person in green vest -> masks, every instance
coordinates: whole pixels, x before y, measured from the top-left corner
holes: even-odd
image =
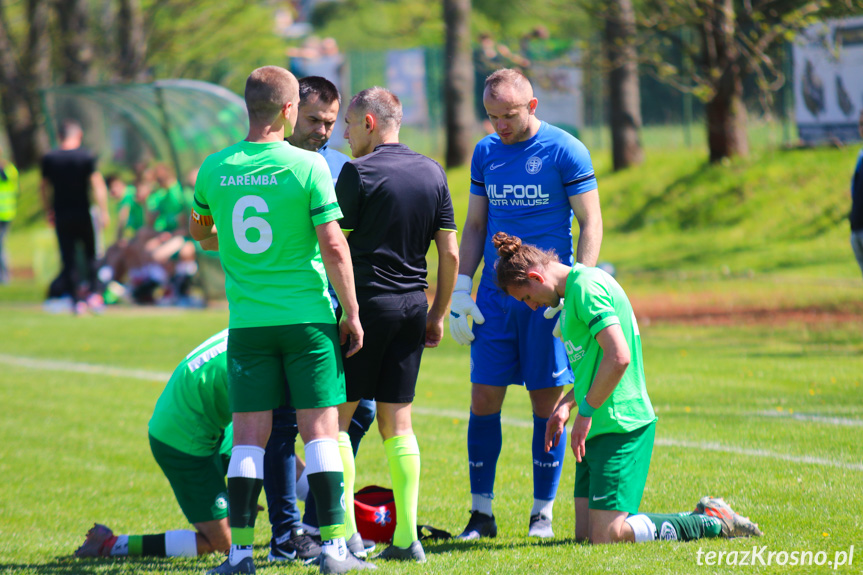
[[[147,207],[150,214],[151,225],[156,233],[169,232],[176,234],[184,234],[188,215],[185,211],[185,205],[182,187],[171,169],[166,164],[158,164],[153,168],[154,188],[147,201]]]
[[[5,237],[17,212],[17,199],[19,191],[18,172],[15,166],[4,158],[2,148],[0,148],[0,284],[5,284],[9,282],[11,275],[11,270],[5,244]]]
[[[646,513],[639,510],[647,478],[654,442],[656,418],[646,387],[640,332],[630,301],[617,281],[602,269],[577,263],[573,266],[563,265],[554,252],[539,249],[503,232],[497,232],[492,239],[499,258],[496,267],[497,283],[504,292],[533,309],[563,307],[560,317],[561,335],[574,376],[573,388],[559,401],[547,423],[545,442],[546,451],[557,445],[565,431],[565,425],[575,410],[570,444],[576,459],[574,499],[576,519],[575,540],[603,543],[675,540],[687,541],[704,538],[762,536],[757,524],[737,513],[720,497],[702,497],[692,513]]]
[[[143,193],[134,185],[127,185],[118,174],[111,174],[106,179],[110,196],[116,201],[118,213],[117,218],[116,242],[121,243],[132,238],[145,224],[146,204],[149,188],[143,188]]]

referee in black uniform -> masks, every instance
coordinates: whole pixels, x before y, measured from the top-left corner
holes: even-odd
[[[346,114],[346,137],[356,160],[344,165],[335,188],[344,217],[340,223],[350,246],[360,310],[360,319],[366,335],[364,349],[344,362],[348,402],[339,408],[340,431],[346,432],[359,399],[376,399],[378,407],[378,425],[383,438],[393,484],[397,522],[392,544],[377,558],[426,561],[422,546],[417,537],[416,523],[420,468],[419,448],[411,424],[411,410],[423,348],[437,346],[442,337],[444,320],[458,271],[458,251],[453,210],[445,173],[439,164],[398,142],[403,107],[397,97],[386,89],[375,87],[359,92],[351,101]],[[355,475],[351,447],[346,433],[340,433],[340,446],[345,468],[345,489],[349,536],[353,517],[353,484]],[[434,300],[430,308],[426,297],[427,281],[426,255],[433,239],[439,253],[438,278]]]

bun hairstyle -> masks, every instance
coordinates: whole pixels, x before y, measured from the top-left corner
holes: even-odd
[[[493,243],[501,259],[508,259],[517,254],[522,244],[521,239],[515,236],[510,236],[503,232],[497,232],[492,239]]]
[[[529,244],[523,244],[519,237],[509,235],[503,232],[498,232],[491,238],[499,256],[495,266],[497,273],[497,282],[500,288],[506,291],[510,287],[529,284],[528,271],[546,267],[552,262],[560,262],[557,254],[552,250],[546,251]]]

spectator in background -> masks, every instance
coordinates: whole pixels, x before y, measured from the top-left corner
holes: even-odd
[[[155,290],[163,290],[165,300],[158,302],[165,304],[185,303],[192,278],[197,271],[196,249],[188,233],[188,216],[191,210],[190,203],[186,201],[183,188],[171,168],[164,164],[158,164],[151,170],[154,188],[146,202],[149,213],[148,224],[152,231],[143,245],[149,262],[137,270],[132,276],[133,289],[136,299],[146,302],[155,302],[159,298]]]
[[[125,282],[128,271],[139,268],[150,260],[143,244],[152,236],[152,232],[145,227],[147,219],[147,199],[151,190],[151,183],[145,178],[139,178],[134,185],[127,185],[119,175],[113,174],[107,177],[109,195],[117,201],[118,206],[116,236],[115,242],[107,249],[103,263],[99,270],[99,279],[108,288],[104,295],[106,303],[115,303],[125,292],[125,287],[114,285],[111,281]]]
[[[90,307],[96,309],[102,308],[102,299],[97,286],[95,239],[94,227],[90,212],[89,188],[93,189],[93,196],[99,208],[101,226],[106,229],[110,222],[107,201],[107,188],[101,173],[96,169],[97,159],[90,151],[82,147],[83,129],[77,121],[65,120],[60,128],[60,147],[43,156],[41,168],[42,176],[40,188],[41,197],[48,222],[55,227],[62,261],[62,268],[57,288],[62,293],[71,295],[76,313],[83,313]],[[84,262],[87,278],[79,283],[76,261],[76,253],[79,245],[83,248]]]
[[[309,76],[313,75],[325,77],[338,86],[340,82],[344,58],[340,52],[336,40],[331,37],[321,39],[313,36],[307,38],[302,47],[293,47],[288,49],[287,54],[290,58],[290,69],[297,76]]]
[[[548,60],[550,55],[548,48],[550,37],[548,30],[543,26],[537,26],[529,32],[523,35],[520,40],[519,45],[520,54],[525,62],[525,69],[539,60]]]
[[[2,149],[0,149],[0,284],[8,283],[11,276],[11,270],[5,246],[5,237],[16,214],[17,208],[17,198],[19,193],[18,172],[15,166],[4,158]]]
[[[863,150],[861,150],[853,177],[851,186],[852,206],[849,217],[851,228],[851,242],[858,264],[863,272]],[[863,110],[861,110],[859,117],[859,129],[861,137],[863,137]]]
[[[150,211],[150,226],[158,233],[166,232],[173,233],[186,227],[187,213],[184,218],[184,204],[182,187],[172,170],[166,164],[158,164],[153,168],[152,175],[155,181],[155,186],[148,200],[148,207]]]
[[[145,222],[145,201],[149,191],[148,186],[139,188],[134,185],[127,185],[118,174],[111,174],[106,178],[109,194],[116,202],[118,207],[115,243],[124,242],[132,238]]]

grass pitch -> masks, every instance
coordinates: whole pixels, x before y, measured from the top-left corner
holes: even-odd
[[[863,425],[862,348],[856,323],[706,326],[659,323],[642,326],[648,388],[659,415],[657,439],[642,509],[657,512],[689,511],[702,494],[720,495],[759,523],[767,535],[763,539],[591,547],[574,543],[571,495],[575,460],[568,453],[555,510],[556,540],[539,542],[525,537],[531,501],[530,408],[526,392],[513,387],[504,407],[504,448],[498,468],[495,509],[501,534],[493,541],[427,543],[427,565],[380,564],[380,573],[715,573],[719,572],[814,573],[833,571],[832,566],[704,566],[707,551],[746,551],[757,545],[778,552],[823,551],[828,561],[853,545],[859,549],[853,565],[839,567],[835,572],[858,573],[863,559],[863,525],[856,502],[863,491],[863,447],[859,442]],[[108,525],[117,532],[139,534],[186,527],[186,522],[148,449],[146,424],[167,376],[188,350],[227,323],[226,310],[192,311],[113,309],[102,317],[51,316],[29,306],[0,304],[4,327],[0,336],[0,467],[6,480],[0,485],[0,570],[10,573],[201,573],[221,561],[215,555],[192,560],[138,558],[79,560],[70,556],[94,520]],[[419,520],[454,532],[460,531],[468,519],[469,493],[465,443],[469,402],[468,351],[447,338],[441,347],[425,354],[415,406],[415,422],[423,463]],[[390,484],[380,436],[374,431],[362,443],[357,463],[357,485]],[[261,573],[313,573],[315,569],[293,565],[266,565],[269,524],[261,513],[256,534],[256,562]]]
[[[532,424],[527,393],[513,387],[504,406],[504,447],[497,473],[495,511],[500,529],[497,539],[468,543],[427,543],[427,565],[380,565],[380,573],[510,574],[605,573],[659,574],[768,573],[861,573],[863,562],[863,524],[859,494],[863,492],[863,344],[860,337],[860,277],[847,240],[848,183],[857,151],[849,148],[806,151],[763,150],[723,167],[704,165],[702,152],[651,149],[645,166],[612,175],[607,154],[596,155],[605,229],[601,260],[612,262],[639,315],[648,388],[659,416],[657,440],[641,510],[665,513],[690,510],[702,494],[720,495],[762,525],[764,539],[592,547],[573,543],[572,485],[575,459],[567,455],[555,510],[556,540],[539,542],[525,537],[532,496],[530,439]],[[219,563],[221,558],[76,560],[71,555],[95,520],[119,532],[137,534],[186,528],[186,522],[148,449],[147,420],[170,372],[188,351],[228,323],[226,310],[111,309],[103,317],[78,317],[45,315],[36,304],[57,267],[52,233],[39,221],[35,171],[22,179],[22,209],[9,237],[14,268],[29,271],[0,290],[0,558],[0,572],[36,574],[201,573]],[[470,505],[466,445],[469,399],[468,352],[446,336],[441,347],[425,354],[415,405],[414,421],[423,460],[419,521],[456,533],[466,525]],[[380,436],[372,431],[359,450],[357,486],[390,484]],[[256,562],[260,573],[314,573],[314,568],[265,564],[270,528],[263,513],[256,529]],[[457,222],[465,221],[468,169],[449,171]],[[755,547],[779,554],[770,565],[742,565],[743,553]],[[737,552],[734,564],[709,565],[707,552]],[[824,565],[791,565],[790,554],[822,558]],[[827,565],[844,553],[845,565]]]

